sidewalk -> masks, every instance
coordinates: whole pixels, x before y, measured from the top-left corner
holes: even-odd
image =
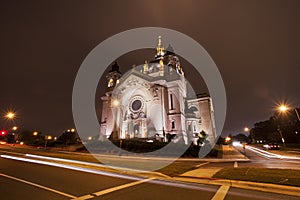
[[[222,147],[223,151],[223,155],[222,159],[229,159],[237,161],[245,159],[248,159],[249,160],[246,156],[242,154],[236,149],[232,146],[228,145],[223,145]]]
[[[206,167],[205,165],[209,164],[211,162],[232,162],[249,161],[249,159],[233,147],[228,145],[222,145],[223,153],[222,159],[212,159],[210,162],[210,159],[200,159],[208,162],[206,162],[199,166],[199,168],[191,171],[189,171],[181,175],[181,177],[187,177],[206,178],[210,178],[216,173],[223,168],[221,167]]]

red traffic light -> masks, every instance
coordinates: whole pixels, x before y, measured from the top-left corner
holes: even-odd
[[[8,133],[7,132],[6,130],[2,130],[0,131],[1,135],[2,136],[4,136]]]

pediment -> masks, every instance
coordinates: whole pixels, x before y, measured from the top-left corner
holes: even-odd
[[[124,75],[119,79],[119,83],[115,88],[114,90],[118,90],[123,91],[131,87],[144,87],[148,89],[150,88],[152,84],[151,83],[149,80],[146,80],[146,77],[142,75],[144,74],[137,73],[133,70]]]

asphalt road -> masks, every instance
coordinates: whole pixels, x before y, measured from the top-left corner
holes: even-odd
[[[262,192],[238,189],[227,186],[220,186],[197,184],[184,183],[158,180],[154,179],[138,179],[121,175],[112,174],[102,175],[50,166],[12,160],[4,158],[0,158],[0,197],[5,200],[16,199],[29,200],[42,199],[44,200],[69,199],[81,197],[88,197],[94,199],[125,199],[136,200],[170,199],[174,200],[191,199],[212,199],[216,200],[229,199],[281,199],[300,199],[298,198],[284,195],[280,195]],[[84,200],[89,198],[80,198]]]
[[[242,153],[246,155],[250,160],[251,161],[245,162],[237,162],[236,166],[239,167],[245,167],[266,168],[271,168],[290,169],[296,169],[300,170],[300,160],[283,159],[275,158],[270,158],[251,150],[252,149],[246,148],[246,150],[245,150],[241,147],[234,147]],[[213,167],[219,168],[230,167],[234,167],[235,163],[233,162],[214,162],[216,163],[211,162],[207,162],[207,164],[203,165],[202,168],[215,168]]]

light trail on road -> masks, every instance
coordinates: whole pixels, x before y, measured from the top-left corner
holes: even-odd
[[[300,158],[299,157],[291,156],[286,156],[273,153],[268,152],[264,150],[262,150],[258,148],[250,146],[246,146],[246,150],[247,149],[256,153],[260,155],[265,157],[275,159],[273,158],[277,159],[281,159],[296,160],[300,160]]]

